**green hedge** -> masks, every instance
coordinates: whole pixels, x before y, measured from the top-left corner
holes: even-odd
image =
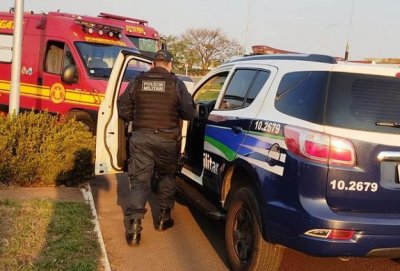
[[[45,112],[41,113],[26,112],[20,114],[16,117],[0,116],[0,184],[20,186],[38,186],[59,185],[64,184],[70,186],[74,186],[92,177],[93,173],[93,164],[95,149],[95,140],[92,134],[84,128],[83,124],[72,119],[65,123],[60,123],[57,117]]]

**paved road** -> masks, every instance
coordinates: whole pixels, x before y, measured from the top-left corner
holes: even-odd
[[[183,271],[201,271],[205,270],[210,271],[228,270],[224,245],[224,222],[211,220],[181,202],[177,202],[173,214],[176,226],[164,232],[158,232],[153,229],[151,214],[148,212],[144,221],[144,229],[140,246],[133,248],[127,246],[124,239],[123,210],[126,203],[128,185],[126,175],[110,175],[98,178],[91,183],[92,190],[105,243],[112,269],[117,271],[134,270],[145,271],[149,270],[156,271],[166,270]],[[337,258],[324,258],[312,257],[287,249],[285,252],[281,271],[400,271],[400,264],[386,259],[351,259],[345,262]]]
[[[123,211],[126,202],[128,185],[126,175],[109,175],[104,177],[97,178],[91,185],[93,195],[108,256],[113,270],[121,271],[130,270],[147,271],[170,270],[183,271],[187,270],[196,271],[228,270],[225,261],[223,238],[223,222],[217,223],[212,220],[205,218],[197,212],[180,203],[176,203],[173,213],[175,221],[174,227],[163,232],[156,231],[153,227],[151,213],[147,213],[143,223],[142,240],[140,246],[132,248],[126,245],[124,236]]]

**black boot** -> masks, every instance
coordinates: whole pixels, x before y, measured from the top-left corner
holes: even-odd
[[[134,246],[139,244],[141,237],[141,229],[142,231],[141,223],[141,219],[132,219],[130,222],[130,223],[126,236],[126,240],[129,246]]]
[[[155,225],[155,229],[159,231],[163,231],[167,229],[172,227],[174,224],[174,220],[171,218],[170,213],[170,209],[161,209],[160,212],[158,220]]]

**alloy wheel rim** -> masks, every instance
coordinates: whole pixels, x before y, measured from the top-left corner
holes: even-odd
[[[234,218],[233,237],[233,245],[236,256],[241,263],[245,263],[250,259],[254,240],[253,229],[253,222],[251,214],[249,210],[245,208],[240,208],[236,213]]]

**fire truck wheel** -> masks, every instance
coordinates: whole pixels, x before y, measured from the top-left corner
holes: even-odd
[[[228,208],[225,232],[225,242],[227,254],[231,269],[235,271],[254,270],[259,271],[263,270],[278,271],[280,267],[283,256],[284,248],[280,246],[275,245],[264,240],[260,228],[260,209],[254,192],[250,188],[244,187],[235,192]]]
[[[66,119],[67,120],[74,118],[76,118],[74,119],[83,123],[85,128],[86,129],[92,133],[95,134],[96,130],[95,124],[91,117],[87,112],[81,111],[70,111],[67,116]]]

